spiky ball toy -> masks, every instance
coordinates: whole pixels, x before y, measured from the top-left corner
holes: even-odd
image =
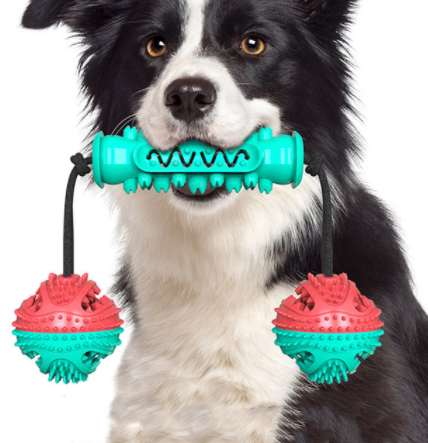
[[[13,324],[16,329],[12,332],[17,338],[16,346],[20,347],[22,353],[32,359],[38,355],[37,365],[42,373],[49,374],[49,381],[54,380],[58,383],[61,379],[65,383],[83,381],[94,371],[102,359],[113,353],[116,347],[121,344],[118,336],[124,331],[120,326],[124,323],[119,317],[120,310],[107,296],[97,297],[100,290],[94,281],[88,280],[87,273],[81,276],[74,274],[68,277],[51,273],[47,282],[43,282],[35,295],[24,301],[19,309],[15,311],[17,319]]]
[[[65,203],[64,224],[64,271],[62,275],[50,274],[48,280],[43,282],[35,294],[23,302],[20,308],[15,311],[18,319],[12,324],[16,329],[12,332],[17,338],[15,345],[21,349],[22,353],[32,359],[39,356],[36,362],[41,372],[49,375],[49,380],[58,383],[62,380],[65,384],[86,381],[89,374],[95,371],[101,360],[111,354],[120,343],[119,337],[123,330],[120,326],[124,323],[119,316],[120,309],[106,296],[98,297],[100,290],[94,281],[88,280],[88,274],[78,275],[74,273],[74,246],[73,201],[75,184],[78,176],[84,176],[90,172],[91,158],[84,158],[80,153],[70,158],[74,165],[68,181]]]
[[[277,316],[273,323],[276,327],[272,330],[278,335],[275,343],[281,348],[282,352],[295,360],[302,371],[308,375],[310,381],[321,383],[348,381],[348,374],[355,372],[361,361],[373,354],[377,347],[382,345],[378,340],[383,333],[381,328],[383,324],[379,319],[381,312],[372,301],[360,294],[355,284],[344,274],[327,277],[322,274],[315,276],[308,273],[308,280],[303,281],[295,291],[300,297],[289,296],[276,310]]]
[[[333,274],[333,222],[330,190],[326,172],[323,165],[324,159],[323,154],[314,154],[307,162],[306,172],[314,177],[318,176],[321,186],[323,209],[321,260],[322,273],[316,276],[308,273],[308,279],[300,283],[296,290],[297,298],[291,296],[284,300],[279,308],[275,309],[277,316],[273,321],[276,338],[275,344],[281,347],[282,352],[295,360],[302,371],[308,375],[310,381],[330,384],[334,382],[348,381],[348,374],[354,373],[362,361],[374,353],[377,347],[381,345],[379,338],[383,335],[382,324],[379,318],[381,311],[375,307],[373,302],[361,294],[354,283],[348,279],[345,273],[339,275]]]

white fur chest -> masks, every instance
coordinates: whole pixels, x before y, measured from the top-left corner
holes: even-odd
[[[188,304],[183,302],[185,288],[171,286],[167,288],[152,282],[145,286],[157,300],[156,304],[147,303],[139,325],[135,330],[120,372],[118,397],[121,405],[116,415],[138,425],[148,442],[266,442],[275,442],[274,433],[281,409],[294,391],[298,378],[298,369],[294,362],[283,355],[275,345],[270,320],[274,317],[273,307],[279,304],[284,295],[282,290],[275,294],[251,293],[245,283],[240,287],[229,287],[227,292],[189,296]],[[249,300],[240,306],[231,300],[242,299],[243,292]],[[226,291],[226,284],[218,290]],[[230,299],[231,303],[225,303],[226,298]]]
[[[124,197],[121,190],[113,191],[120,207],[120,225],[125,228],[127,249],[126,256],[136,294],[136,308],[139,318],[118,375],[118,389],[112,412],[113,424],[111,442],[194,443],[271,443],[275,442],[278,418],[298,386],[300,374],[298,366],[275,346],[271,320],[275,317],[274,307],[294,291],[295,286],[279,286],[266,291],[265,284],[274,264],[266,249],[284,230],[292,231],[291,240],[299,235],[301,214],[308,206],[297,204],[313,195],[311,181],[304,181],[298,189],[293,191],[278,187],[269,196],[252,193],[230,196],[231,207],[215,216],[184,214],[171,206],[169,195],[146,192]]]

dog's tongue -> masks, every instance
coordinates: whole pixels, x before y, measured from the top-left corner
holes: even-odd
[[[203,193],[201,193],[199,189],[194,194],[191,192],[189,187],[187,183],[186,184],[183,188],[177,190],[180,192],[185,195],[190,196],[196,196],[207,195],[213,192],[214,191],[209,183],[208,186],[205,192]]]

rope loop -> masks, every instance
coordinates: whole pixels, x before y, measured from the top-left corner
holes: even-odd
[[[86,175],[91,172],[91,168],[89,167],[87,162],[88,160],[89,159],[85,159],[81,153],[77,153],[70,158],[71,162],[75,165],[75,169],[78,175],[82,177]]]
[[[315,153],[310,159],[307,166],[305,170],[305,172],[314,177],[319,175],[321,170],[323,167],[325,158],[323,154],[319,153]]]

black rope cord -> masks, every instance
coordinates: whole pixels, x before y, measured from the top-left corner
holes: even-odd
[[[333,277],[333,232],[332,209],[331,196],[329,184],[325,170],[323,166],[324,160],[324,156],[319,153],[315,153],[309,160],[305,161],[307,165],[305,171],[312,176],[318,176],[320,181],[322,193],[323,214],[322,231],[322,247],[321,251],[322,263],[322,273],[327,277]]]
[[[70,158],[74,165],[75,165],[71,171],[67,185],[65,202],[64,215],[63,255],[63,277],[70,277],[74,272],[74,234],[73,211],[73,202],[75,185],[78,176],[82,177],[88,174],[92,170],[89,166],[92,162],[92,157],[84,158],[80,152]]]

